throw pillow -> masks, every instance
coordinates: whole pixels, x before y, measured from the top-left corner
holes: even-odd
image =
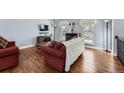
[[[60,49],[63,45],[63,43],[59,42],[55,45],[54,49],[55,48],[56,49]]]
[[[8,41],[5,39],[1,37],[0,38],[0,48],[6,48],[8,44]]]
[[[51,42],[48,46],[52,48],[54,48],[54,47],[57,42],[58,41],[51,41]]]

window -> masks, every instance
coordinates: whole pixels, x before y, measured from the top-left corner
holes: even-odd
[[[85,25],[83,31],[84,29],[84,39],[86,44],[93,44],[93,39],[94,33],[93,26],[91,25]]]
[[[95,20],[89,19],[85,19],[87,20],[81,20],[81,24],[83,29],[84,35],[85,44],[93,44],[94,42],[94,32]]]

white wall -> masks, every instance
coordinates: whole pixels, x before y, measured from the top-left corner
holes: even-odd
[[[34,44],[36,43],[36,37],[38,36],[39,32],[38,25],[41,24],[45,24],[50,25],[50,20],[44,19],[1,19],[0,22],[0,36],[2,36],[7,39],[10,40],[16,41],[17,46],[21,47]]]
[[[105,33],[104,26],[104,20],[102,19],[98,19],[97,18],[95,27],[94,40],[94,44],[91,46],[90,44],[91,47],[95,47],[100,49],[104,49],[105,47],[104,42],[105,42],[104,38],[105,40],[104,35],[105,34],[104,31]],[[77,25],[77,27],[74,32],[78,33],[82,33],[83,31],[79,25],[80,19],[57,19],[54,21],[56,25],[55,35],[55,39],[58,40],[59,40],[61,36],[61,32],[59,31],[61,31],[59,25],[60,22],[65,20],[69,22],[75,22]],[[69,33],[70,33],[70,31],[66,32]]]
[[[113,30],[114,28],[114,38],[115,36],[119,36],[123,38],[124,38],[124,19],[114,19],[113,21],[114,25]],[[114,47],[113,49],[115,56],[117,52],[117,44],[116,39],[112,38],[114,39],[114,45],[113,43]]]
[[[0,22],[0,36],[2,36],[9,40],[13,40],[17,42],[15,43],[20,47],[21,47],[34,44],[36,43],[36,37],[38,36],[39,32],[38,25],[41,24],[46,24],[50,25],[50,20],[46,19],[8,19],[4,20],[6,19],[1,19]],[[100,19],[97,19],[95,28],[94,47],[103,48],[104,48],[104,20]],[[80,19],[58,19],[54,20],[54,21],[56,25],[55,34],[55,40],[59,40],[59,39],[61,35],[60,31],[61,31],[59,26],[59,22],[63,20],[66,20],[70,22],[75,22],[77,26],[75,27],[77,27],[74,32],[78,33],[82,33],[84,31],[80,28],[79,23]]]
[[[103,50],[105,49],[105,24],[103,19],[96,19],[96,23],[94,29],[94,35],[93,40],[93,44],[89,44],[88,46],[88,44],[85,46],[98,49]]]
[[[61,36],[61,28],[59,27],[59,23],[62,21],[67,21],[73,23],[71,22],[75,22],[76,26],[75,30],[72,32],[76,33],[80,33],[81,31],[80,26],[79,28],[79,23],[80,19],[55,19],[54,22],[56,26],[55,31],[55,40],[60,40]],[[71,31],[67,31],[66,33],[71,33]]]
[[[97,48],[104,49],[105,45],[104,44],[105,40],[104,42],[105,39],[104,38],[105,33],[103,32],[105,32],[104,25],[104,20],[102,19],[98,19],[97,18],[95,27],[94,40],[94,45],[93,46]]]

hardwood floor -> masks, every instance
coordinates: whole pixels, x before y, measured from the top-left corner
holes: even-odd
[[[93,72],[100,73],[109,73],[120,72],[120,73],[124,72],[124,67],[119,61],[116,57],[111,56],[111,54],[110,53],[106,53],[103,51],[90,49],[86,49],[83,54],[79,57],[77,61],[72,65],[70,70],[69,73],[95,73]],[[45,63],[43,59],[43,55],[39,53],[36,53],[36,49],[34,46],[33,48],[29,48],[21,50],[20,51],[20,62],[18,66],[1,71],[3,73],[58,73],[58,72]]]

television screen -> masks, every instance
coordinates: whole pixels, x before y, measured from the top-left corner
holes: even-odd
[[[49,30],[49,26],[47,25],[40,25],[39,28],[40,31],[48,31]]]

